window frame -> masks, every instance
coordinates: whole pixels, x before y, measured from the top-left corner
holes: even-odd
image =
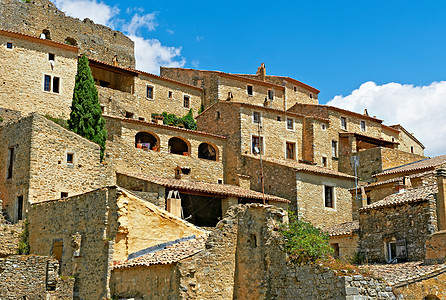
[[[347,118],[345,117],[340,117],[340,128],[343,130],[347,131]]]
[[[7,50],[13,50],[14,49],[14,45],[13,42],[7,41],[6,42],[5,46]],[[10,45],[11,45],[11,47],[7,47]]]
[[[66,161],[67,165],[74,165],[75,157],[75,153],[73,152],[67,152],[66,155]],[[69,161],[69,156],[71,156],[71,158]]]
[[[366,132],[366,127],[367,129],[366,122],[363,120],[361,120],[360,123],[360,131],[362,132]]]
[[[258,138],[259,140],[259,145],[260,149],[259,149],[261,154],[264,155],[265,151],[264,146],[265,140],[264,142],[264,137],[260,135],[251,135],[250,145],[251,153],[251,154],[256,155],[260,154],[259,153],[255,153],[254,150],[254,138]]]
[[[168,97],[169,99],[173,99],[173,91],[168,91]]]
[[[321,163],[322,167],[328,167],[328,160],[327,156],[322,156],[321,159]]]
[[[51,61],[55,61],[55,59],[56,55],[54,53],[50,53],[49,51],[48,56],[48,60]],[[52,55],[52,60],[51,58]]]
[[[146,85],[146,99],[153,100],[154,100],[154,86],[150,85]],[[149,89],[151,89],[151,97],[149,97]]]
[[[273,101],[274,99],[275,94],[274,89],[268,89],[267,92],[267,99]],[[271,95],[270,93],[271,91]]]
[[[295,129],[294,122],[294,118],[286,117],[286,129],[290,131],[294,131]],[[293,128],[289,128],[288,124],[289,125],[288,121],[291,120],[291,124],[292,125],[291,127]]]
[[[15,147],[8,147],[8,152],[6,174],[6,179],[12,179],[13,177],[14,169],[15,151]]]
[[[249,84],[247,84],[246,87],[246,92],[248,96],[253,96],[254,94],[254,86]],[[251,88],[251,93],[249,93],[249,88]]]
[[[255,124],[260,124],[261,126],[262,122],[262,113],[259,111],[252,111],[252,123]],[[258,114],[258,118],[259,120],[260,121],[256,122],[255,118],[256,120],[255,115]]]
[[[332,144],[331,149],[333,159],[334,158],[338,158],[338,141],[334,140],[332,140]]]
[[[285,159],[292,160],[296,160],[297,154],[297,143],[292,141],[286,141],[285,144]],[[288,157],[288,145],[292,145],[293,147],[293,157]]]
[[[324,184],[323,187],[323,202],[324,200],[323,206],[324,204],[324,209],[335,210],[336,208],[336,199],[335,186],[327,184]],[[330,202],[331,200],[331,206],[327,206],[327,193],[328,189],[331,190],[330,194],[331,196]]]
[[[187,94],[183,94],[183,108],[188,109],[190,109],[191,101],[191,96]],[[187,100],[187,106],[185,106],[186,102],[186,98]]]
[[[43,74],[43,78],[42,91],[46,93],[61,95],[62,78],[59,76],[48,74]],[[47,90],[46,88],[47,84],[46,83],[47,77],[49,80],[49,85]],[[57,86],[57,91],[55,91],[55,86]],[[57,81],[57,85],[55,84]]]

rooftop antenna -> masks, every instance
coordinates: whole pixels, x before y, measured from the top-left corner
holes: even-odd
[[[263,163],[262,158],[263,144],[261,141],[261,133],[262,128],[260,125],[260,121],[259,119],[258,125],[258,129],[259,145],[260,151],[259,149],[260,167],[260,173],[262,188],[262,200],[264,205],[266,204],[265,201],[264,182]]]

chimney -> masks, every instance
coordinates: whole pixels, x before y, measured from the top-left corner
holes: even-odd
[[[409,176],[405,176],[404,179],[403,183],[404,185],[404,189],[406,189],[407,190],[412,188],[411,179],[410,180]]]
[[[118,65],[118,59],[117,55],[115,55],[112,60],[113,64],[113,66],[117,67]]]
[[[181,198],[179,192],[175,190],[170,190],[172,191],[169,191],[167,199],[166,204],[167,211],[178,217],[182,218],[181,211]]]
[[[266,80],[266,70],[265,65],[263,62],[257,70],[256,75],[257,75],[259,80],[264,81]]]
[[[365,116],[369,116],[368,111],[367,109],[364,109],[364,114]]]
[[[368,205],[367,200],[367,196],[365,190],[363,186],[361,186],[361,193],[362,207],[364,207]]]
[[[437,169],[437,181],[438,191],[436,203],[437,209],[437,219],[438,229],[439,231],[446,230],[446,194],[445,196],[446,190],[446,179],[445,181],[446,175],[446,168],[439,168],[441,169]]]

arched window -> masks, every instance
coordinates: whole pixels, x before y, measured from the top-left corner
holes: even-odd
[[[135,139],[135,147],[138,148],[148,151],[147,150],[159,151],[159,138],[156,136],[150,133],[146,132],[140,132],[136,134]]]
[[[73,46],[77,46],[77,42],[74,38],[68,37],[65,39],[65,44],[71,45]]]
[[[215,147],[210,144],[206,143],[201,143],[198,148],[198,158],[199,158],[216,161],[217,159],[217,152]]]
[[[175,154],[188,156],[189,154],[189,147],[188,143],[184,140],[180,138],[176,137],[172,137],[171,140],[170,138],[168,144],[169,148],[169,152]]]

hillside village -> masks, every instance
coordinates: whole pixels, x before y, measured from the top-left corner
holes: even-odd
[[[290,77],[269,75],[263,62],[252,74],[235,74],[216,71],[161,67],[159,76],[135,69],[134,44],[126,35],[86,19],[80,20],[68,17],[47,0],[1,0],[0,5],[0,198],[0,299],[446,299],[446,155],[431,158],[424,155],[425,146],[402,124],[385,123],[366,110],[361,114],[318,103],[318,89]],[[359,268],[368,272],[355,274],[318,265],[296,265],[289,262],[278,242],[278,228],[289,220],[287,210],[328,233],[334,257],[349,260],[358,256],[363,263]],[[107,131],[104,159],[100,159],[100,146],[60,125],[60,121],[69,118],[79,57],[83,54],[88,57]],[[169,120],[167,113],[182,117],[192,114],[197,126]],[[24,235],[30,254],[22,255]]]

